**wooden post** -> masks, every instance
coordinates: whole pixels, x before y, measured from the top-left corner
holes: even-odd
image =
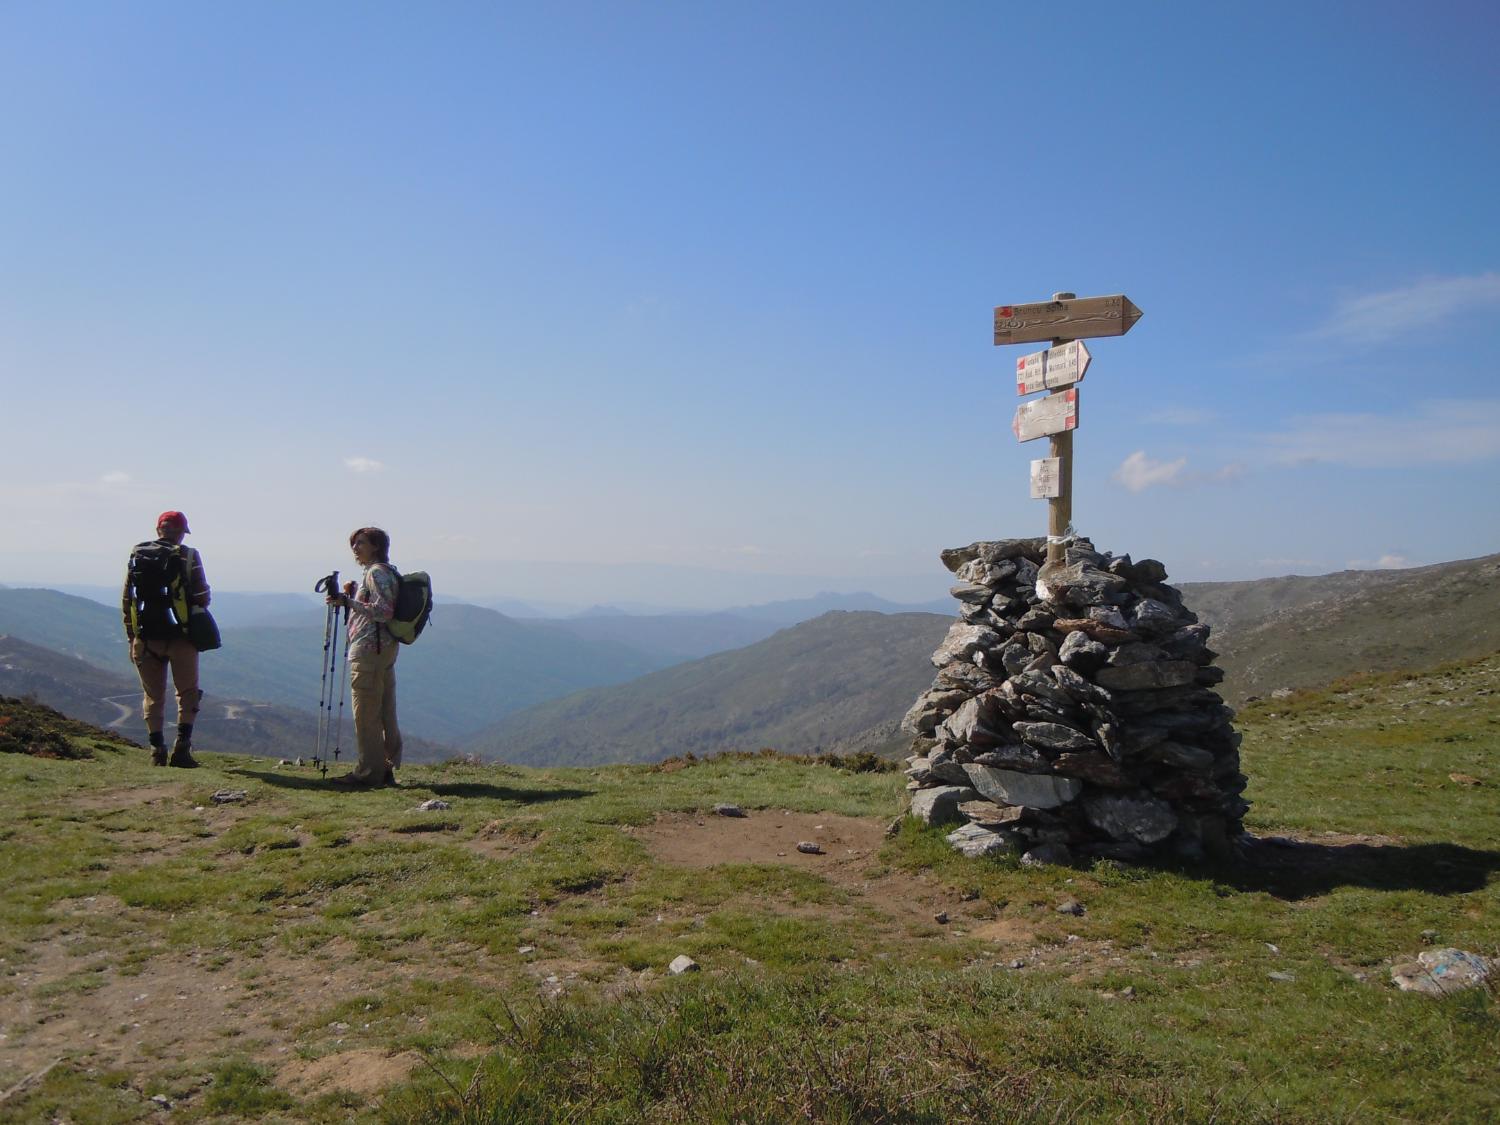
[[[1047,558],[1043,576],[1065,565],[1063,538],[1069,534],[1072,510],[1072,469],[1073,431],[1065,431],[1049,436],[1049,455],[1058,460],[1058,495],[1048,500],[1048,535]],[[1076,295],[1068,291],[1053,294],[1054,301],[1075,299]],[[1068,342],[1070,337],[1052,339],[1052,347],[1059,347]],[[1066,388],[1057,388],[1048,393],[1052,395],[1066,392]]]

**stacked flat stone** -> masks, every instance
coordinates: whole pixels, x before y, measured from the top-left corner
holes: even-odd
[[[951,591],[961,604],[960,616],[932,657],[938,676],[906,714],[902,726],[917,737],[907,762],[913,814],[930,823],[959,822],[947,841],[968,856],[1017,849],[1026,863],[1066,863],[1079,856],[1103,856],[1128,861],[1162,853],[1190,858],[1224,851],[1243,831],[1244,789],[1232,712],[1213,689],[1224,677],[1207,645],[1209,630],[1183,603],[1160,562],[1098,553],[1086,539],[1074,538],[1065,549],[1065,565],[1039,586],[1045,539],[985,541],[942,552],[942,560],[960,581]]]

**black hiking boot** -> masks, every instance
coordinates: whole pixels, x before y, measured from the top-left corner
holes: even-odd
[[[185,740],[179,738],[174,743],[170,759],[167,763],[170,767],[185,768],[196,768],[200,765],[192,756],[189,743]]]
[[[163,735],[159,732],[149,732],[149,740],[151,751],[151,762],[153,766],[162,767],[167,765],[168,757]]]
[[[381,784],[384,787],[395,788],[400,786],[397,781],[392,767],[388,766],[385,769]]]

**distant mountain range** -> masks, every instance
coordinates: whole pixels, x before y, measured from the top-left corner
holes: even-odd
[[[624,684],[581,692],[519,712],[462,742],[465,750],[519,764],[570,764],[653,761],[670,755],[771,747],[789,752],[891,750],[899,740],[894,723],[932,679],[931,655],[952,621],[936,615],[833,611],[744,648],[673,667]]]
[[[137,677],[99,669],[91,664],[9,636],[0,636],[0,695],[35,698],[71,717],[104,727],[142,744],[147,740],[141,712],[142,693]],[[216,751],[291,758],[313,756],[317,741],[317,715],[268,703],[207,695],[195,725],[195,743]],[[402,755],[410,761],[437,761],[452,751],[417,737],[407,738]],[[346,706],[341,739],[344,755],[355,755],[352,718]],[[170,740],[174,735],[175,704],[168,702],[166,734]]]
[[[747,648],[688,663],[622,685],[580,692],[512,715],[464,743],[468,749],[508,761],[530,764],[652,760],[677,753],[767,747],[800,752],[831,748],[888,750],[902,745],[898,720],[934,674],[927,658],[956,614],[956,601],[944,616],[833,613],[788,629]],[[1469,659],[1500,650],[1500,555],[1401,571],[1365,571],[1231,583],[1183,584],[1185,602],[1213,627],[1211,643],[1227,676],[1221,692],[1231,704],[1282,687],[1313,687],[1350,673],[1428,667],[1449,659]]]
[[[704,614],[624,615],[607,611],[575,618],[516,620],[490,609],[439,602],[432,629],[401,655],[398,678],[404,730],[509,761],[541,764],[652,760],[678,753],[767,746],[797,751],[897,748],[899,718],[933,675],[928,656],[954,617],[958,603],[942,605],[940,614],[873,611],[900,608],[869,595],[824,595]],[[1231,704],[1282,687],[1316,686],[1349,673],[1423,667],[1500,651],[1500,555],[1427,567],[1181,586],[1187,604],[1215,629],[1211,642],[1228,677],[1220,690]],[[92,665],[63,672],[34,654],[18,662],[55,683],[37,697],[81,719],[118,713],[98,706],[120,684],[89,679],[108,672],[134,685],[115,608],[53,591],[0,588],[0,632]],[[275,623],[224,625],[225,648],[204,658],[204,680],[211,697],[261,701],[298,711],[311,723],[321,667],[323,609],[316,601],[270,595],[260,606]],[[69,704],[60,682],[71,678],[81,685]],[[245,603],[222,616],[234,621]]]

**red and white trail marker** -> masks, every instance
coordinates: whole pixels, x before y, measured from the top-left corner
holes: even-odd
[[[1023,442],[1076,429],[1078,424],[1078,391],[1074,388],[1023,404],[1017,409],[1011,426],[1019,442]]]
[[[1092,358],[1083,342],[1076,340],[1060,346],[1029,354],[1017,359],[1017,394],[1022,396],[1044,390],[1070,385],[1082,381]]]

